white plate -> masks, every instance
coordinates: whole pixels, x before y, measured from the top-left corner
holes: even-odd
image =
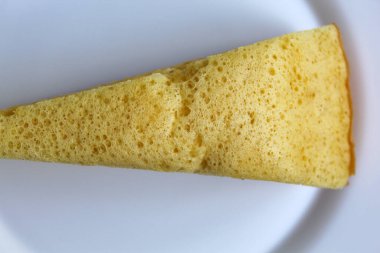
[[[0,252],[256,252],[327,251],[333,249],[349,252],[364,244],[370,250],[380,246],[373,233],[365,236],[357,233],[355,228],[346,226],[350,223],[367,231],[380,226],[375,214],[380,211],[380,205],[375,193],[380,191],[380,177],[375,165],[380,163],[378,157],[364,159],[379,148],[374,140],[377,121],[370,117],[369,103],[375,103],[376,88],[370,85],[371,80],[364,81],[362,64],[354,37],[352,25],[343,14],[352,8],[329,2],[281,1],[124,1],[0,1],[0,108],[85,89],[95,85],[229,49],[281,34],[311,28],[334,21],[341,25],[352,69],[352,88],[355,105],[355,133],[357,140],[358,174],[344,191],[328,191],[309,187],[183,174],[169,174],[144,171],[5,160],[0,160]],[[370,208],[366,217],[352,217],[353,210],[363,216],[365,207]],[[364,194],[371,197],[365,201],[356,201]]]

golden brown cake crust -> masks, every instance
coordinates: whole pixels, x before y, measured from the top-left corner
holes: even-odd
[[[350,175],[355,175],[355,146],[353,138],[353,111],[352,98],[350,86],[350,70],[349,63],[344,47],[341,32],[338,26],[334,23],[333,25],[334,25],[338,32],[339,43],[343,53],[345,62],[347,67],[347,73],[346,86],[348,94],[350,115],[350,125],[348,137],[348,141],[350,145],[350,160],[349,171]]]

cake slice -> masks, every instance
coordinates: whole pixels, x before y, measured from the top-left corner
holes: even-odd
[[[289,34],[175,66],[155,71],[129,79],[64,96],[45,100],[31,104],[13,107],[0,111],[0,158],[18,159],[146,169],[161,171],[197,173],[247,179],[268,180],[330,188],[340,188],[346,186],[350,175],[354,173],[353,145],[351,141],[351,110],[348,82],[348,68],[337,27],[331,24],[317,29]]]

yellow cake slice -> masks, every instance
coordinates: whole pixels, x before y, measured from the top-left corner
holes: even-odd
[[[353,145],[351,141],[351,109],[348,82],[348,68],[337,27],[332,24],[317,29],[289,34],[175,66],[159,70],[129,79],[64,96],[45,100],[28,105],[22,105],[0,111],[0,158],[32,160],[147,169],[159,171],[184,172],[233,177],[237,178],[267,180],[332,188],[346,187],[350,175],[354,173]]]

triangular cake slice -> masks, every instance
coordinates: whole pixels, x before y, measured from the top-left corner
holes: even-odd
[[[161,171],[197,173],[248,179],[268,180],[330,188],[340,188],[347,185],[349,176],[354,173],[353,146],[351,139],[351,109],[348,82],[348,68],[337,27],[332,24],[317,29],[289,34],[172,67],[163,69],[122,81],[72,94],[0,111],[0,156],[4,158],[32,160],[147,169]]]

